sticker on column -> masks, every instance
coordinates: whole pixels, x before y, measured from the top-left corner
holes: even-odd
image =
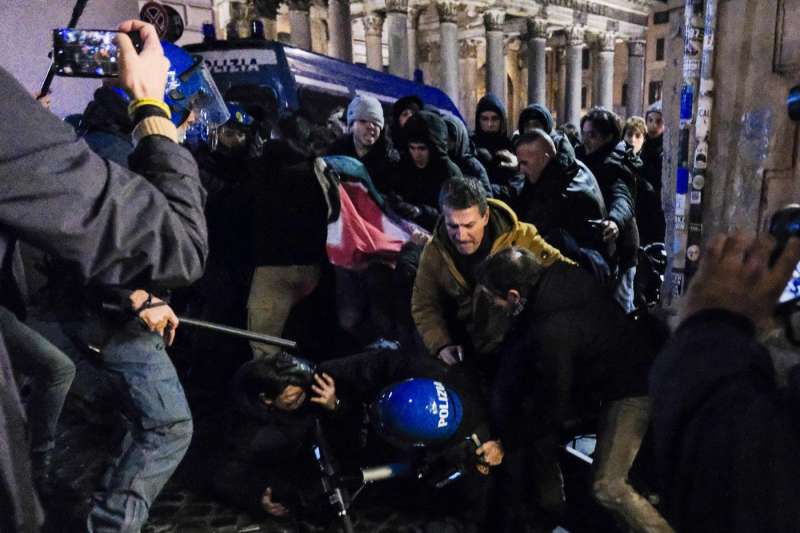
[[[694,190],[695,191],[691,191],[690,196],[690,204],[693,205],[698,205],[702,203],[702,193],[703,192]]]
[[[688,247],[686,254],[687,259],[691,262],[695,262],[699,260],[700,256],[700,249],[698,245],[692,245]]]

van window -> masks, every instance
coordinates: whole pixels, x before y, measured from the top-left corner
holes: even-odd
[[[323,92],[307,87],[299,87],[298,92],[299,110],[302,116],[314,124],[320,126],[326,126],[329,116],[338,108],[346,109],[351,97],[347,95],[340,95]]]

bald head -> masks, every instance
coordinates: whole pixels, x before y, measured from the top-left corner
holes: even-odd
[[[556,154],[556,148],[552,139],[547,133],[540,129],[534,129],[522,135],[518,140],[516,144],[516,154],[518,159],[520,171],[524,174],[529,183],[534,184],[538,182],[544,170]]]

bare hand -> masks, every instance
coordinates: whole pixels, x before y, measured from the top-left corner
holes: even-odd
[[[496,466],[500,465],[504,456],[504,450],[501,441],[497,440],[492,440],[484,443],[479,447],[477,449],[475,453],[480,457],[481,463],[490,466]]]
[[[604,242],[612,241],[617,239],[619,235],[619,228],[615,222],[611,220],[603,220],[603,232],[602,237]]]
[[[38,91],[34,93],[33,92],[33,96],[45,109],[50,110],[52,101],[51,98],[51,94],[49,91],[47,94],[43,95]]]
[[[156,30],[152,25],[138,20],[129,20],[119,24],[117,41],[119,48],[120,76],[120,85],[135,99],[145,98],[163,100],[170,63],[164,55]],[[138,31],[142,41],[141,53],[137,53],[127,33],[133,31]]]
[[[720,235],[713,238],[707,246],[701,259],[699,269],[693,280],[685,297],[679,316],[682,321],[700,310],[714,308],[723,309],[745,315],[761,330],[768,327],[779,297],[800,258],[800,238],[790,238],[785,249],[772,268],[767,265],[775,243],[771,236],[757,236],[738,232],[731,236]]]
[[[442,361],[449,366],[451,366],[463,361],[463,350],[462,346],[458,345],[452,345],[444,347],[440,350],[437,356]]]
[[[272,500],[272,492],[271,487],[267,487],[264,493],[263,493],[261,501],[263,509],[272,516],[281,517],[287,516],[289,513],[288,509],[283,505]]]
[[[518,159],[513,153],[508,150],[501,150],[496,152],[496,156],[500,161],[500,166],[503,168],[511,168],[516,169],[518,166]]]
[[[422,246],[426,245],[430,241],[432,237],[430,234],[420,229],[414,229],[411,233],[410,240],[415,244]]]
[[[167,305],[160,305],[160,306],[144,309],[138,313],[138,318],[147,326],[150,331],[155,332],[162,335],[167,346],[171,346],[174,340],[176,330],[179,324],[179,320],[172,309]],[[144,304],[148,296],[148,292],[141,290],[136,290],[130,296],[131,305],[133,309],[138,309]],[[162,303],[164,301],[152,295],[151,304]]]
[[[318,374],[313,375],[315,383],[310,387],[317,396],[312,397],[310,401],[321,405],[322,407],[331,411],[335,410],[337,406],[337,400],[335,386],[335,382],[333,378],[327,374],[323,372],[321,376]]]

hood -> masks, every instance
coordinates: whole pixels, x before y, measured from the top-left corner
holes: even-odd
[[[444,120],[434,113],[424,110],[417,113],[408,120],[402,130],[405,143],[417,142],[426,144],[431,152],[431,159],[444,159],[448,158],[447,147],[447,140],[448,130]]]
[[[574,149],[566,136],[557,134],[552,137],[556,148],[556,155],[547,166],[544,170],[543,178],[546,180],[554,178],[562,180],[567,183],[574,177],[578,170],[578,163]]]
[[[132,131],[134,126],[128,114],[128,103],[110,87],[102,86],[95,91],[93,98],[84,111],[81,125],[83,130],[88,131],[98,130],[125,136],[129,135]]]
[[[501,100],[493,94],[490,93],[481,98],[477,105],[475,119],[475,131],[476,135],[502,135],[504,138],[508,136],[507,112]],[[487,134],[480,130],[480,126],[479,115],[485,111],[494,111],[501,115],[501,128],[499,134]]]
[[[415,112],[423,109],[424,105],[423,101],[415,95],[410,95],[402,97],[395,101],[392,107],[392,127],[395,129],[399,129],[399,117],[403,111],[410,108],[415,110]]]
[[[447,129],[448,155],[451,160],[457,160],[470,156],[474,156],[474,150],[471,144],[468,130],[462,120],[449,111],[426,107],[426,110],[437,113],[445,123]]]
[[[523,125],[530,120],[537,120],[541,122],[545,125],[544,130],[548,133],[552,132],[554,125],[554,121],[550,112],[546,106],[539,104],[533,104],[524,108],[520,114],[517,128],[520,133],[523,131]]]

